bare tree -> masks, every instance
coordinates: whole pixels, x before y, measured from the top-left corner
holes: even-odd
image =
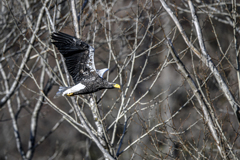
[[[214,0],[209,1],[189,0],[176,1],[152,0],[113,1],[71,0],[66,1],[54,0],[23,0],[2,0],[0,4],[0,55],[0,75],[1,141],[0,159],[141,159],[238,159],[240,145],[239,130],[240,112],[239,108],[240,90],[239,36],[240,32],[240,2],[235,0],[228,1]],[[97,69],[110,68],[105,79],[121,84],[121,90],[104,90],[93,94],[54,98],[59,86],[69,86],[74,84],[67,71],[64,59],[50,41],[51,33],[60,31],[80,38],[95,48],[95,64]]]

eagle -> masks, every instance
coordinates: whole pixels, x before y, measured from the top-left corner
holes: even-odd
[[[115,83],[109,82],[103,78],[104,73],[109,70],[106,68],[98,70],[95,68],[94,57],[94,53],[95,51],[93,47],[82,41],[82,40],[67,34],[60,32],[54,32],[51,36],[52,41],[50,42],[58,48],[59,52],[63,55],[67,69],[73,80],[75,85],[67,87],[60,86],[58,91],[55,97],[63,96],[67,95],[68,96],[72,96],[82,94],[87,94],[95,92],[104,89],[111,89],[116,88],[120,89],[120,85]]]

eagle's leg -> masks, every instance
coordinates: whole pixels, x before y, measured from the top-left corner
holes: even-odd
[[[73,96],[74,93],[68,93],[67,96]]]

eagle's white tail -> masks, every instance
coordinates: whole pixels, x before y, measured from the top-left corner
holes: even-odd
[[[65,91],[69,88],[71,87],[68,87],[60,86],[58,91],[54,97],[55,98],[56,98],[60,97],[63,93]]]

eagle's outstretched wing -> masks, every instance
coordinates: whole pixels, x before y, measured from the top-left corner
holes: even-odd
[[[66,65],[69,73],[72,77],[75,83],[77,83],[83,79],[83,78],[88,79],[92,74],[96,74],[96,70],[94,62],[94,48],[77,38],[61,32],[54,32],[51,37],[53,41],[52,42],[58,49],[63,56],[64,56]]]

